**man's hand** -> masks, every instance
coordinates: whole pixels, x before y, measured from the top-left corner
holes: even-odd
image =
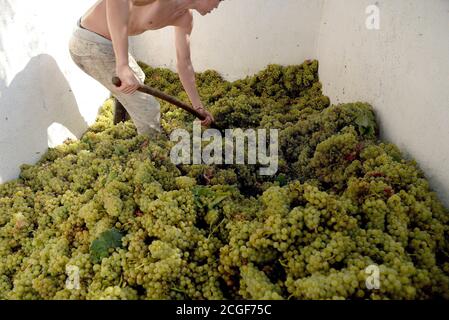
[[[116,89],[120,91],[125,94],[131,94],[135,92],[139,87],[140,83],[132,70],[129,66],[124,66],[122,67],[118,67],[116,72],[121,81],[121,86]]]
[[[203,115],[204,120],[200,121],[203,126],[208,126],[212,123],[215,122],[213,115],[201,106],[197,106],[199,107],[194,107],[195,110],[199,112],[202,117]]]

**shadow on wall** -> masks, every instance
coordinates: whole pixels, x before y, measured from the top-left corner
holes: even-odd
[[[54,58],[46,54],[42,54],[32,58],[21,72],[16,75],[8,87],[0,78],[0,183],[16,178],[20,172],[19,166],[24,163],[34,163],[39,160],[41,156],[51,145],[60,143],[67,138],[79,136],[88,129],[88,124],[80,114],[77,103],[68,82],[58,66]]]

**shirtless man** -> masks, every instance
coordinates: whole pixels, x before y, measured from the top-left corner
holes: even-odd
[[[181,82],[189,97],[194,108],[198,110],[204,117],[202,124],[208,126],[215,118],[205,109],[201,100],[196,86],[195,75],[190,56],[190,37],[193,26],[193,18],[192,9],[204,16],[217,8],[222,0],[99,0],[80,20],[70,42],[70,52],[73,59],[78,66],[109,89],[123,105],[130,115],[137,128],[138,133],[144,134],[150,132],[152,128],[160,131],[158,124],[160,117],[160,105],[154,97],[136,91],[145,78],[144,73],[128,51],[128,37],[138,35],[150,30],[156,30],[169,26],[174,26],[177,63],[177,69]],[[115,74],[123,81],[120,87],[112,86],[111,79]]]

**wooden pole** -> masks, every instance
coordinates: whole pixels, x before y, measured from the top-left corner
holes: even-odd
[[[124,122],[130,119],[130,117],[128,113],[124,107],[118,100],[118,99],[114,97],[113,99],[114,101],[114,125],[116,125],[121,122]]]
[[[204,118],[199,112],[189,105],[179,100],[174,97],[147,85],[140,85],[138,91],[148,94],[166,101],[188,112],[201,120],[204,120]],[[121,87],[121,80],[117,77],[112,78],[112,83],[117,87]],[[210,126],[211,127],[220,130],[213,121]]]

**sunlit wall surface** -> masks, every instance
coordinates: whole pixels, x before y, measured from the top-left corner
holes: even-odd
[[[94,120],[99,107],[107,96],[107,92],[96,84],[94,80],[83,74],[71,60],[68,50],[68,42],[77,18],[94,2],[89,0],[66,1],[44,0],[37,1],[19,0],[0,0],[0,183],[16,178],[19,171],[19,165],[23,163],[34,163],[47,148],[61,143],[67,138],[74,138],[83,133]]]

